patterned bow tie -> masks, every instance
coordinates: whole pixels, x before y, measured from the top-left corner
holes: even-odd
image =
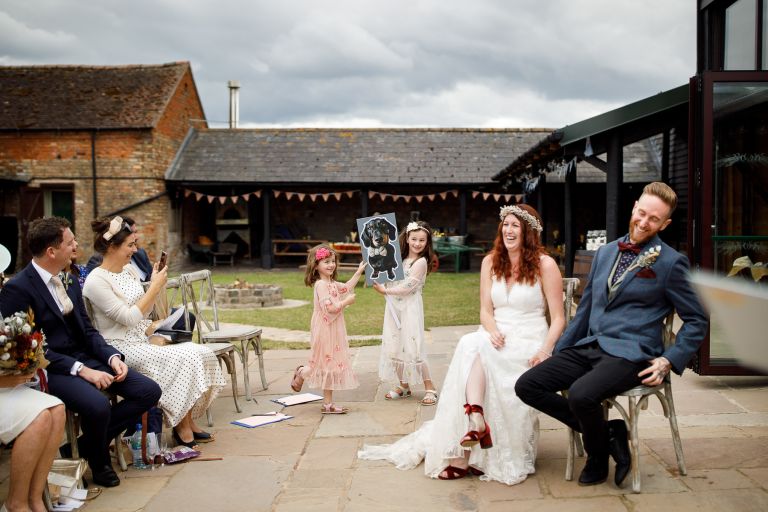
[[[630,251],[637,255],[641,252],[642,248],[637,244],[627,243],[619,241],[618,243],[619,251],[622,252],[626,252]]]

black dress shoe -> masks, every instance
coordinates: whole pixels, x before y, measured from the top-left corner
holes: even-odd
[[[96,468],[91,467],[92,475],[92,479],[94,483],[103,487],[114,487],[120,485],[120,479],[110,465],[106,465]]]
[[[586,464],[579,477],[578,482],[579,486],[587,486],[596,485],[605,482],[608,476],[608,457],[606,455],[602,457],[588,457]]]
[[[627,476],[631,468],[631,454],[628,441],[628,434],[625,422],[620,419],[608,421],[610,454],[616,463],[614,478],[615,484],[620,487]]]

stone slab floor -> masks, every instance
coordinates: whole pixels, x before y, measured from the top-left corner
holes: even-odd
[[[622,490],[609,483],[585,488],[564,480],[567,432],[559,423],[542,416],[536,473],[521,484],[511,487],[470,478],[447,482],[425,478],[422,466],[412,471],[401,471],[386,463],[357,460],[356,451],[365,443],[389,442],[413,430],[434,414],[434,408],[418,405],[423,391],[415,388],[414,398],[393,402],[383,400],[388,387],[376,380],[379,346],[353,349],[355,368],[362,384],[358,390],[337,393],[335,399],[351,409],[348,415],[320,416],[318,402],[283,409],[294,419],[252,430],[232,425],[231,420],[282,408],[269,400],[289,394],[293,369],[307,358],[307,350],[267,351],[266,362],[269,390],[257,391],[260,384],[257,364],[252,360],[250,371],[255,402],[242,399],[243,413],[235,412],[230,389],[226,388],[213,406],[215,442],[202,447],[203,457],[222,460],[195,461],[148,471],[120,472],[121,486],[106,490],[82,509],[88,512],[169,511],[297,512],[414,511],[592,511],[610,512],[669,511],[768,511],[768,377],[702,377],[690,372],[672,380],[688,472],[679,476],[666,419],[656,402],[643,412],[640,420],[642,493],[633,495],[627,482]],[[430,331],[431,366],[437,383],[441,383],[458,338],[473,327],[443,327]],[[7,450],[0,461],[0,501],[7,495],[9,459]],[[584,459],[577,460],[575,471],[580,472]]]

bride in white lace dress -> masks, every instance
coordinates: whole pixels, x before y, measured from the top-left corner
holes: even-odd
[[[448,480],[473,475],[511,485],[521,482],[534,472],[538,429],[537,412],[521,402],[514,393],[514,386],[518,377],[529,368],[550,356],[554,345],[564,327],[561,274],[555,261],[544,253],[540,240],[541,222],[537,212],[529,206],[521,204],[501,208],[501,220],[492,252],[484,258],[480,274],[481,326],[478,331],[463,336],[457,346],[442,388],[442,394],[434,419],[426,422],[416,431],[391,445],[365,445],[358,455],[361,459],[388,460],[401,469],[413,469],[424,459],[426,476]],[[551,322],[547,325],[545,314],[548,305]]]

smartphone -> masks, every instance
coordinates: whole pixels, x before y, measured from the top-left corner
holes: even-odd
[[[166,265],[167,261],[167,252],[163,251],[162,250],[158,265],[158,271],[162,270]]]

